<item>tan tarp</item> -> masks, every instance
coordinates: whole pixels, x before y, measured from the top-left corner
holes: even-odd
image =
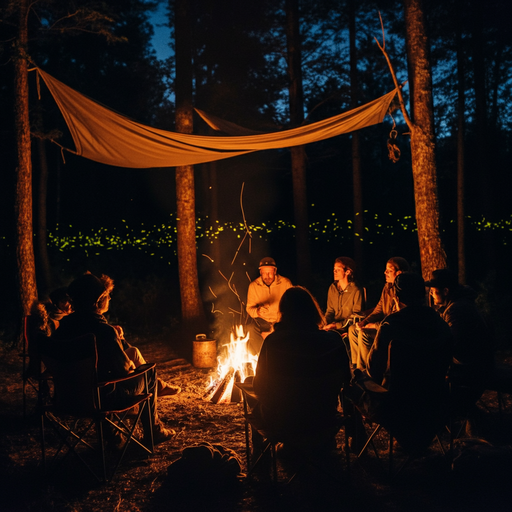
[[[147,168],[189,165],[222,159],[260,150],[283,148],[311,143],[353,131],[382,122],[396,91],[391,92],[365,105],[326,120],[288,130],[266,134],[243,136],[202,136],[188,135],[156,129],[133,121],[102,106],[67,86],[38,68],[40,74],[58,105],[71,133],[76,149],[73,153],[95,161],[114,166],[133,168]]]
[[[252,130],[238,125],[229,121],[224,120],[212,115],[205,112],[199,109],[195,108],[194,110],[198,113],[201,118],[213,129],[217,131],[223,132],[226,134],[234,136],[238,136],[257,135],[266,133],[268,132],[258,131]]]

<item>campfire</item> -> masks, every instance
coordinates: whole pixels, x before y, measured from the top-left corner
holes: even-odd
[[[234,382],[244,382],[247,377],[254,375],[257,361],[257,356],[249,353],[248,346],[249,334],[244,335],[243,326],[236,326],[236,334],[230,333],[230,342],[221,347],[221,353],[218,357],[217,378],[211,380],[203,398],[218,404],[222,403],[239,402],[240,398],[239,391],[234,386]]]

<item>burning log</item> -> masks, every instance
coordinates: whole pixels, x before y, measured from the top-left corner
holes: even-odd
[[[240,402],[241,398],[239,390],[234,385],[235,382],[244,382],[247,377],[254,375],[254,370],[256,365],[257,357],[248,353],[247,347],[248,335],[244,337],[242,325],[237,328],[237,339],[231,333],[231,343],[222,347],[225,353],[225,357],[219,357],[218,378],[209,384],[203,398],[204,400],[211,401],[215,403],[221,403]]]
[[[234,379],[234,369],[230,368],[228,372],[222,381],[217,390],[214,394],[211,400],[214,403],[226,403],[231,401],[231,395],[233,387]]]
[[[234,382],[235,370],[232,368],[230,368],[224,377],[218,379],[212,383],[203,397],[205,400],[209,400],[216,404],[230,402]]]

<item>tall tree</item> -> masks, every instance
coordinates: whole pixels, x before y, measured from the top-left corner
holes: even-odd
[[[352,165],[354,213],[354,257],[357,263],[362,266],[363,253],[362,237],[364,228],[363,217],[363,196],[360,145],[360,136],[359,131],[352,132]],[[356,16],[357,4],[356,0],[349,0],[349,35],[350,57],[350,85],[351,107],[354,108],[358,105],[359,90],[357,64],[358,66],[356,39]]]
[[[446,257],[440,235],[439,209],[435,152],[435,132],[433,112],[432,81],[428,39],[422,0],[404,0],[404,8],[407,52],[411,87],[411,107],[412,119],[407,118],[411,136],[411,151],[417,226],[422,272],[425,279],[430,278],[432,271],[446,266]]]
[[[299,282],[309,285],[311,269],[309,242],[309,229],[306,178],[306,154],[304,146],[290,147],[294,205],[294,218],[296,226],[295,237],[296,241],[297,271]],[[292,127],[300,126],[304,120],[304,106],[301,61],[301,44],[299,16],[299,0],[286,0],[285,8],[286,15],[287,61],[288,65],[290,120]]]
[[[15,116],[17,147],[17,159],[15,200],[17,276],[18,277],[21,309],[23,315],[28,315],[32,302],[37,298],[36,277],[33,241],[32,185],[31,140],[30,135],[28,73],[27,51],[28,45],[28,25],[29,7],[28,0],[21,0],[18,4],[18,35],[15,48],[14,62],[15,72],[14,90],[15,94]]]
[[[478,142],[476,150],[477,169],[486,169],[486,179],[479,180],[480,191],[479,195],[481,212],[487,221],[492,221],[495,215],[494,184],[494,166],[489,164],[488,146],[490,141],[489,137],[488,106],[486,80],[488,72],[485,56],[486,43],[484,35],[484,25],[486,6],[483,2],[474,0],[471,4],[472,10],[472,26],[471,49],[474,79],[475,109],[475,129]],[[487,262],[486,273],[493,281],[496,277],[495,271],[497,267],[494,234],[491,230],[485,230],[484,235]]]
[[[460,22],[455,25],[456,35],[456,50],[458,87],[457,116],[457,233],[458,275],[460,283],[466,283],[465,235],[465,182],[464,178],[465,172],[465,86],[465,78],[464,61],[462,39],[462,28]],[[455,3],[462,10],[462,3],[460,0]]]
[[[197,266],[195,220],[195,198],[194,165],[176,167],[177,225],[178,259],[182,317],[185,332],[193,328],[203,328],[206,322],[199,289]],[[191,134],[193,130],[192,83],[192,57],[191,26],[189,6],[188,0],[175,0],[175,38],[176,82],[175,86],[176,100],[176,132]]]
[[[74,3],[59,1],[52,2],[39,0],[33,2],[12,0],[0,9],[2,26],[16,25],[17,34],[14,38],[13,52],[14,74],[14,102],[17,157],[14,207],[15,211],[17,272],[21,314],[27,314],[33,301],[37,296],[33,240],[32,179],[32,156],[30,134],[28,72],[29,54],[37,62],[51,67],[51,63],[60,63],[60,69],[68,69],[70,61],[75,66],[80,67],[76,52],[66,63],[59,57],[69,51],[67,44],[62,43],[70,35],[85,35],[93,38],[101,35],[111,42],[127,41],[125,37],[117,37],[112,32],[113,20],[109,6],[85,0]],[[152,6],[147,1],[141,9],[142,1],[132,0],[129,5],[138,3],[139,12],[144,12]],[[91,54],[90,46],[83,43],[74,48],[86,48]],[[57,33],[60,37],[57,45],[54,37]],[[45,212],[41,212],[39,218],[43,217]],[[2,45],[6,48],[6,43],[2,40]],[[44,245],[44,236],[40,242]],[[102,10],[93,10],[97,7]]]

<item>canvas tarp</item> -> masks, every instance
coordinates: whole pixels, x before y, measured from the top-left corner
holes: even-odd
[[[288,147],[307,144],[350,132],[382,122],[396,91],[391,92],[371,102],[349,111],[322,121],[283,131],[257,135],[239,136],[201,136],[176,133],[149,127],[116,113],[79,93],[41,70],[37,69],[58,105],[71,133],[76,149],[73,153],[95,161],[114,166],[130,168],[143,168],[166,167],[197,164],[236,156],[255,151]]]

